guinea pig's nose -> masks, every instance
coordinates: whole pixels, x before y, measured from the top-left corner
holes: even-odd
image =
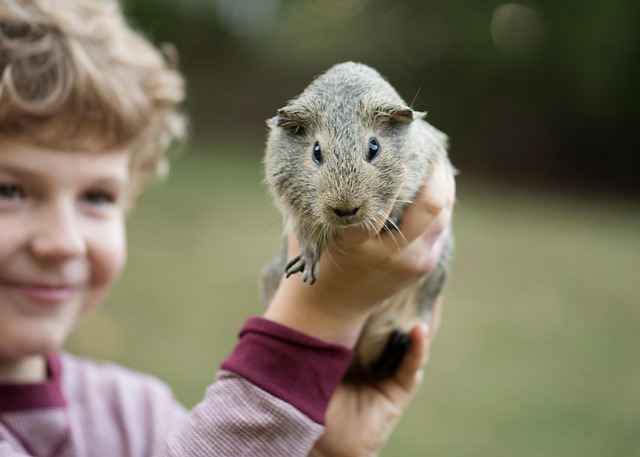
[[[348,209],[340,208],[334,208],[336,207],[332,208],[334,213],[338,216],[341,217],[347,217],[356,215],[360,207],[356,207]]]

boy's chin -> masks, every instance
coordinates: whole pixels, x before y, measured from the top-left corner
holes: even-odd
[[[12,335],[15,337],[7,342],[7,347],[0,343],[0,363],[5,362],[11,362],[18,363],[22,360],[37,358],[45,358],[50,353],[59,351],[64,344],[68,336],[69,332],[61,329],[42,328],[38,330],[33,329],[21,335]]]

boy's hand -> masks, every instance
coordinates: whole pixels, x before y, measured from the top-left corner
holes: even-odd
[[[399,369],[392,377],[374,384],[360,383],[359,384],[343,382],[333,396],[327,412],[325,433],[316,444],[309,456],[314,457],[373,457],[379,454],[413,395],[421,384],[424,366],[428,358],[429,348],[439,325],[443,299],[441,295],[434,305],[434,318],[430,330],[418,324],[411,332],[411,348],[405,355]]]

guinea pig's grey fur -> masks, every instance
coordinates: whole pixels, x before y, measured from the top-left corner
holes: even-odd
[[[378,225],[382,222],[391,235],[402,237],[396,230],[404,206],[410,202],[423,184],[437,161],[447,160],[447,137],[422,119],[425,114],[412,110],[385,79],[375,70],[363,64],[349,62],[336,65],[314,80],[302,93],[279,110],[277,116],[268,121],[269,132],[264,161],[266,184],[284,219],[286,233],[294,232],[300,243],[301,255],[287,263],[286,246],[265,268],[262,278],[262,294],[264,302],[268,305],[284,271],[288,276],[302,271],[302,280],[312,284],[321,273],[318,269],[319,258],[338,228],[355,224]],[[397,331],[408,332],[418,319],[428,320],[433,301],[443,287],[447,274],[451,247],[449,243],[438,266],[432,273],[381,305],[368,321],[356,349],[357,355],[351,370],[352,376],[385,377],[370,373],[392,334]],[[389,218],[383,219],[395,196],[395,202]]]

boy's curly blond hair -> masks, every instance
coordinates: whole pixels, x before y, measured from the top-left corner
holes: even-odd
[[[130,147],[134,201],[141,194],[149,177],[154,174],[164,174],[167,169],[166,153],[173,141],[184,136],[185,118],[178,109],[184,98],[184,81],[173,65],[142,36],[127,25],[117,0],[0,0],[0,134],[21,135],[32,141],[57,149],[107,150]]]

